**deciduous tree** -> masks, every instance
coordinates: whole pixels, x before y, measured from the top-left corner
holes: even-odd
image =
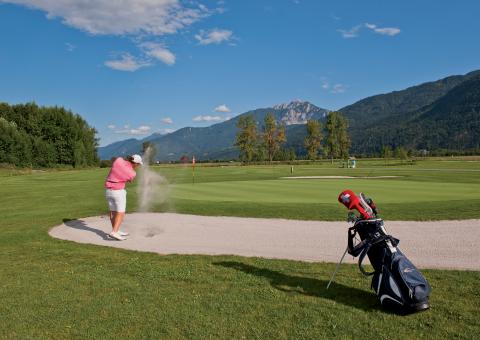
[[[308,120],[306,125],[307,131],[307,136],[305,137],[304,144],[307,151],[307,155],[308,159],[313,160],[317,159],[319,153],[322,149],[321,143],[323,138],[321,130],[322,126],[318,120]]]
[[[254,158],[256,153],[258,136],[257,133],[257,127],[255,119],[252,115],[245,115],[240,117],[236,125],[239,130],[238,131],[236,137],[235,144],[238,148],[240,152],[240,159],[244,162],[251,162]]]
[[[344,159],[348,157],[350,144],[350,138],[348,134],[348,122],[344,116],[339,112],[334,111],[329,113],[326,123],[327,138],[326,141],[326,150],[327,154],[331,159],[333,164],[333,158],[340,158]]]
[[[273,114],[270,113],[265,116],[264,122],[263,135],[263,141],[266,152],[269,162],[272,162],[274,156],[279,149],[282,143],[286,142],[285,126],[283,124],[277,129],[277,124]]]

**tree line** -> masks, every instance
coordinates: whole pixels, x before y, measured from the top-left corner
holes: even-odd
[[[245,115],[240,117],[236,125],[238,129],[234,145],[239,149],[241,161],[248,163],[253,161],[294,160],[296,156],[294,149],[285,149],[284,146],[287,141],[285,125],[278,125],[273,114],[270,113],[265,116],[262,128],[259,131],[257,124],[253,115]],[[314,160],[319,158],[325,156],[331,159],[345,159],[349,156],[350,138],[348,134],[348,120],[339,112],[329,112],[324,127],[319,120],[308,120],[306,126],[307,134],[304,140],[304,145],[308,159]]]
[[[12,164],[17,166],[48,167],[60,165],[67,165],[75,167],[91,166],[98,165],[99,160],[97,154],[98,141],[96,137],[96,130],[88,125],[86,121],[78,115],[61,107],[41,107],[34,103],[11,105],[4,103],[0,103],[0,163]]]

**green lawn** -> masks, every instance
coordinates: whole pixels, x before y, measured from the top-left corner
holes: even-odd
[[[314,165],[295,166],[292,175],[290,166],[255,166],[249,167],[235,166],[219,168],[199,167],[195,170],[195,184],[192,183],[192,175],[190,167],[160,167],[155,169],[165,176],[173,183],[171,187],[171,204],[156,207],[158,211],[175,209],[180,212],[208,215],[275,217],[295,219],[334,220],[343,220],[346,214],[345,209],[337,201],[338,194],[345,189],[351,189],[357,192],[364,192],[376,201],[382,217],[391,220],[430,220],[480,218],[480,161],[419,161],[412,165],[391,162],[392,166],[385,166],[384,161],[360,161],[360,167],[356,169],[338,168],[325,161]],[[279,179],[290,176],[332,176],[330,175],[361,177],[398,176],[394,178],[342,179]]]
[[[333,338],[475,338],[480,330],[478,316],[480,272],[423,270],[433,289],[430,311],[404,317],[388,314],[380,308],[370,288],[370,281],[361,276],[356,266],[343,264],[335,284],[327,291],[325,287],[335,264],[314,263],[225,256],[166,256],[79,244],[49,238],[47,230],[67,219],[103,214],[106,210],[102,186],[107,169],[78,171],[41,172],[25,175],[0,175],[0,279],[0,338],[124,338]],[[359,169],[338,169],[327,163],[294,167],[294,176],[344,174],[364,176],[395,175],[404,177],[385,180],[278,180],[290,173],[290,166],[262,167],[196,167],[196,184],[191,184],[191,168],[161,167],[156,169],[172,182],[172,199],[167,208],[179,211],[213,215],[272,216],[313,219],[344,219],[347,211],[335,201],[339,191],[347,187],[356,191],[363,190],[377,201],[386,218],[409,217],[415,219],[437,218],[436,211],[446,218],[479,218],[480,162],[434,162],[384,167],[381,162],[360,162]],[[135,187],[129,187],[129,208],[135,209]]]
[[[317,203],[328,204],[335,203],[341,188],[349,188],[357,192],[363,191],[366,187],[374,196],[377,201],[383,204],[394,203],[419,203],[435,201],[439,202],[457,200],[467,200],[478,199],[480,190],[480,184],[452,183],[441,183],[429,182],[420,184],[413,181],[369,179],[303,179],[287,180],[213,182],[176,185],[173,189],[173,198],[216,202],[220,201],[288,203]]]

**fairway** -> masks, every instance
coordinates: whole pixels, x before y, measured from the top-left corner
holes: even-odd
[[[66,221],[105,214],[107,210],[103,185],[108,168],[72,171],[14,172],[0,171],[0,210],[1,222],[0,293],[0,338],[335,338],[339,337],[360,338],[425,338],[474,338],[480,330],[477,314],[479,271],[422,270],[433,288],[430,311],[405,317],[389,314],[382,309],[370,288],[370,281],[361,276],[356,265],[343,264],[332,289],[324,289],[336,264],[230,256],[212,256],[160,255],[59,240],[48,236],[49,229]],[[153,210],[214,216],[270,217],[321,221],[344,221],[347,211],[337,201],[338,192],[346,188],[365,192],[376,201],[385,220],[405,220],[479,219],[480,162],[456,162],[426,161],[411,165],[385,165],[382,161],[362,161],[359,169],[344,169],[326,162],[294,167],[294,176],[342,175],[347,176],[403,176],[398,178],[382,179],[289,180],[279,178],[292,175],[290,165],[266,166],[197,166],[193,185],[191,166],[160,166],[153,169],[165,176],[171,184],[170,199],[155,206]],[[128,185],[128,213],[137,210],[136,183]],[[347,223],[340,243],[337,258],[345,245]],[[142,224],[138,230],[148,230],[148,224]],[[206,237],[199,228],[197,237]]]
[[[230,201],[268,203],[321,203],[330,204],[335,203],[339,193],[347,188],[357,192],[364,192],[380,204],[387,203],[404,203],[465,200],[478,199],[480,191],[480,184],[454,183],[404,181],[396,179],[300,179],[291,180],[283,179],[276,180],[237,181],[189,184],[180,184],[173,186],[172,197],[178,199],[186,199],[217,202],[222,201]]]
[[[434,220],[480,218],[480,161],[418,161],[414,164],[400,163],[392,163],[386,167],[384,162],[373,160],[362,160],[359,167],[355,169],[338,168],[337,163],[323,162],[306,165],[250,166],[196,167],[194,183],[192,176],[191,167],[154,167],[154,170],[167,177],[171,183],[170,204],[156,206],[154,211],[172,211],[204,215],[214,215],[321,220],[343,220],[347,212],[337,203],[338,194],[345,189],[363,192],[377,203],[382,217],[388,220]],[[356,178],[289,179],[283,178],[290,176],[348,176]],[[387,179],[381,176],[395,176]]]

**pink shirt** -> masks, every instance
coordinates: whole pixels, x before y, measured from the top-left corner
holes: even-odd
[[[115,190],[120,190],[125,188],[125,183],[133,181],[136,175],[136,173],[132,166],[131,162],[127,161],[120,157],[113,162],[112,167],[106,179],[105,188]]]

